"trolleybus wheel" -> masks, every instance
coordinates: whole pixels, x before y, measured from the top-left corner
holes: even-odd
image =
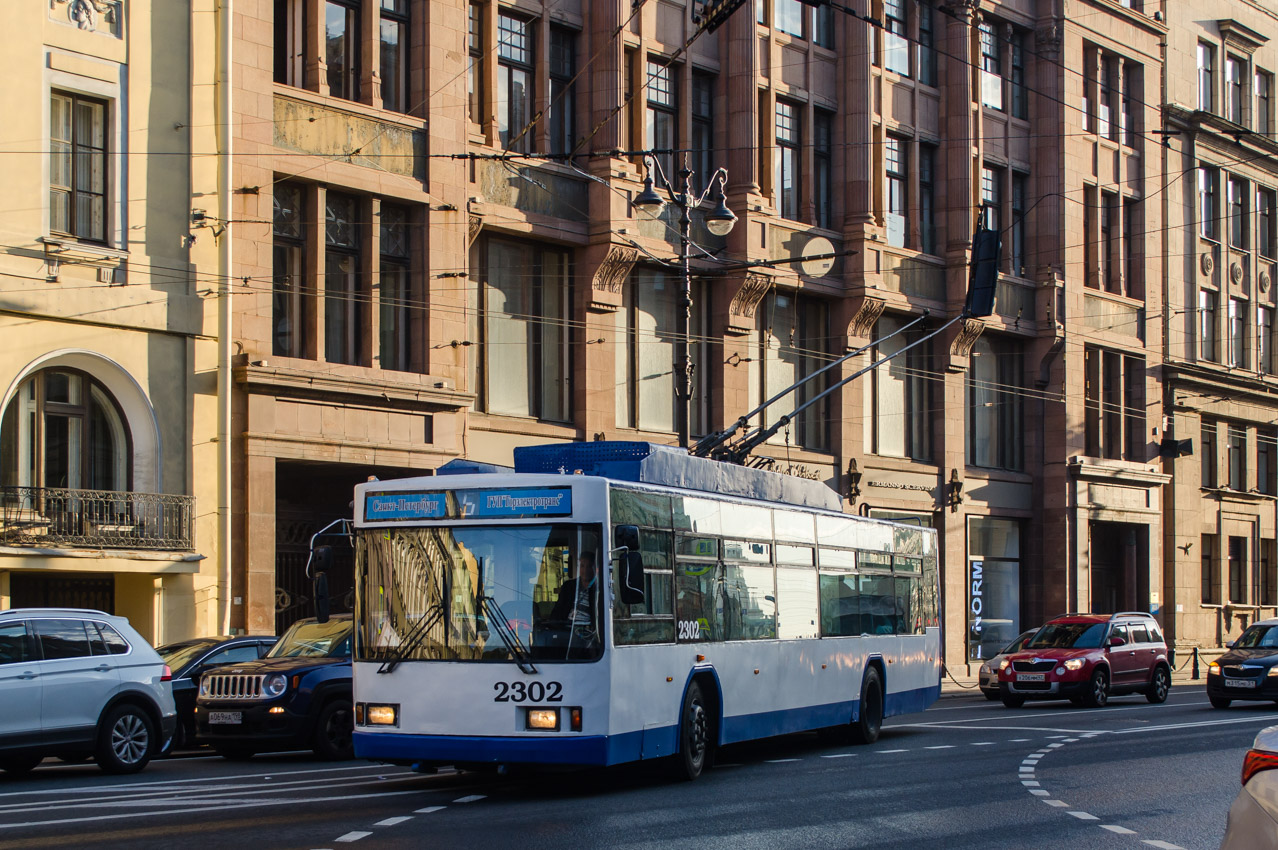
[[[695,681],[690,683],[684,697],[681,715],[680,738],[680,750],[677,758],[680,769],[678,773],[688,780],[696,780],[708,764],[712,744],[710,738],[710,718],[700,686]]]
[[[866,672],[861,690],[859,718],[851,725],[851,737],[856,744],[872,744],[878,739],[881,729],[884,712],[884,702],[882,680],[876,668],[870,667]]]

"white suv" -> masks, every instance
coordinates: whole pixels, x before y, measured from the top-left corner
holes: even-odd
[[[170,740],[177,723],[169,668],[153,648],[122,618],[97,611],[73,609],[15,609],[0,612],[0,769],[11,774],[28,773],[47,755],[74,759],[93,756],[102,770],[109,773],[131,773],[142,769]]]

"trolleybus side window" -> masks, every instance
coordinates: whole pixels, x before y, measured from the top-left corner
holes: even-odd
[[[800,568],[778,566],[776,575],[778,602],[778,637],[785,639],[815,638],[819,636],[817,575],[811,566]]]
[[[610,489],[610,508],[614,534],[618,525],[633,525],[639,527],[639,546],[644,568],[644,601],[631,604],[624,603],[621,592],[613,592],[615,641],[621,645],[675,642],[674,595],[671,520],[671,499],[669,495],[615,487]],[[614,589],[618,587],[623,579],[624,558],[613,560]]]
[[[682,534],[676,536],[676,572],[675,576],[677,636],[680,641],[723,640],[723,585],[716,538],[688,537]]]
[[[724,640],[737,640],[775,639],[776,635],[776,604],[775,573],[771,566],[754,566],[728,563],[724,565]]]
[[[862,634],[860,611],[860,593],[857,574],[845,571],[826,571],[823,567],[820,577],[820,591],[821,631],[824,636],[855,636]]]

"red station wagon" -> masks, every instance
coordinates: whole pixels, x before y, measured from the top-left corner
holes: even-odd
[[[1105,705],[1112,694],[1143,693],[1152,704],[1166,700],[1171,681],[1165,641],[1156,621],[1149,613],[1126,612],[1111,615],[1091,614],[1066,614],[1048,621],[1022,650],[1002,659],[998,677],[1000,696],[1005,705],[1012,708],[1019,707],[1028,699],[1068,699],[1076,704],[1097,707]]]

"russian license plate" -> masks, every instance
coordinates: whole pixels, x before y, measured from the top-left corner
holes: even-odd
[[[224,711],[209,712],[209,724],[240,724],[242,721],[242,712],[236,711],[234,712]]]
[[[1045,673],[1018,673],[1016,676],[1016,681],[1021,682],[1040,682],[1045,681]]]
[[[1226,687],[1245,688],[1249,688],[1253,689],[1257,687],[1257,683],[1255,680],[1249,679],[1226,678],[1225,683]]]

